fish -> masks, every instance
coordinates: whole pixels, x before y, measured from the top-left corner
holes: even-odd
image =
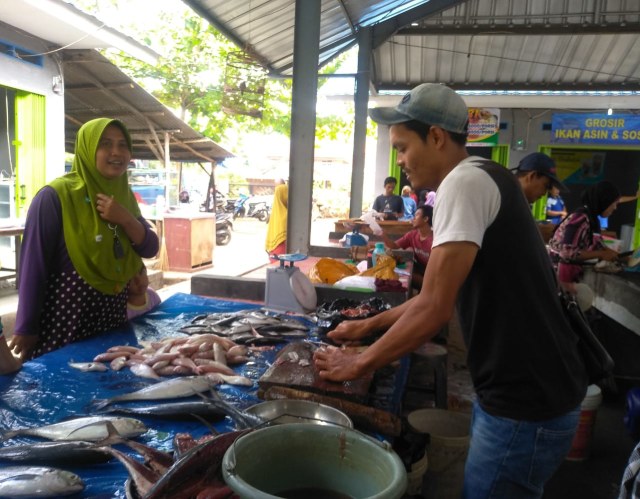
[[[106,365],[100,362],[75,362],[71,361],[67,364],[73,368],[85,372],[89,372],[93,371],[102,372],[109,370]]]
[[[44,426],[29,428],[22,428],[5,431],[0,433],[0,441],[11,439],[17,436],[33,436],[58,441],[78,440],[87,441],[98,441],[109,437],[107,423],[112,424],[121,437],[135,437],[141,435],[147,431],[146,426],[140,421],[133,418],[109,416],[90,416],[76,418]]]
[[[71,464],[75,465],[84,464],[93,464],[105,462],[111,459],[110,455],[104,451],[96,447],[95,443],[84,441],[49,441],[30,444],[0,447],[0,462],[10,462],[34,464]]]
[[[115,396],[108,399],[98,399],[94,400],[95,409],[99,410],[115,402],[142,400],[156,400],[187,397],[210,389],[215,385],[204,376],[188,376],[181,378],[175,378],[153,384],[137,391]]]
[[[79,476],[71,472],[55,468],[46,467],[18,466],[0,467],[0,497],[19,498],[23,497],[36,498],[57,497],[66,496],[78,493],[84,490],[85,484]]]
[[[159,403],[159,404],[140,406],[113,406],[102,411],[111,414],[124,414],[134,416],[139,416],[176,419],[193,419],[193,415],[199,416],[211,420],[218,420],[223,419],[226,413],[219,408],[202,400],[198,401],[190,401]]]
[[[135,485],[135,488],[140,497],[146,497],[149,491],[155,483],[159,481],[162,475],[148,467],[142,463],[122,452],[110,447],[104,447],[104,450],[120,461],[124,465]]]
[[[234,423],[237,429],[244,429],[255,428],[263,425],[267,422],[262,418],[256,415],[240,410],[223,400],[217,392],[211,390],[210,397],[206,397],[203,393],[199,395],[204,401],[210,404],[226,414]]]
[[[227,449],[241,436],[252,430],[244,430],[225,433],[218,436],[209,441],[190,450],[175,463],[144,495],[145,499],[157,499],[169,497],[173,499],[196,497],[200,491],[214,487],[216,491],[228,488],[221,477],[221,470],[222,460]],[[218,497],[226,497],[229,495],[222,495]]]

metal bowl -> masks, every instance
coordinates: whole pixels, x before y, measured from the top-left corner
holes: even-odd
[[[261,418],[267,422],[273,424],[303,423],[318,424],[333,424],[349,428],[353,428],[353,424],[350,418],[341,411],[330,406],[310,401],[290,399],[280,399],[267,401],[249,407],[244,411]]]

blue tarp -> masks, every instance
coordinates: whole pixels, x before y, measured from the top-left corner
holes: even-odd
[[[213,299],[179,293],[169,298],[153,311],[136,319],[124,328],[86,340],[74,343],[25,363],[21,371],[14,375],[0,377],[0,430],[40,426],[73,417],[93,415],[92,401],[138,390],[155,382],[138,377],[125,368],[119,371],[83,372],[68,366],[68,361],[86,362],[115,345],[137,345],[141,342],[180,335],[177,330],[201,314],[259,308],[259,305]],[[128,473],[119,461],[113,460],[103,464],[65,468],[76,473],[85,481],[86,489],[79,497],[105,498],[109,497],[124,498]],[[237,367],[235,371],[256,381],[253,387],[219,386],[218,391],[223,399],[242,409],[261,401],[257,396],[257,381],[274,360],[277,351],[266,351],[254,356],[249,363]],[[210,430],[200,422],[164,420],[140,417],[150,430],[137,439],[160,450],[171,451],[173,438],[176,433],[186,432],[198,437],[209,434]],[[392,412],[398,412],[408,364],[405,363],[386,402],[393,408]],[[213,425],[221,432],[234,429],[230,420],[226,419]],[[6,441],[4,445],[33,443],[34,439],[24,437]],[[135,455],[128,447],[118,446],[119,450]]]
[[[68,366],[69,361],[86,362],[115,345],[139,345],[139,341],[145,341],[179,335],[178,329],[199,314],[257,308],[258,305],[210,299],[188,294],[176,294],[168,299],[152,312],[133,321],[126,327],[87,340],[74,343],[25,363],[21,371],[12,376],[0,376],[0,429],[4,430],[48,424],[72,417],[92,415],[92,401],[134,391],[149,385],[155,381],[137,377],[126,368],[119,371],[83,372]],[[65,467],[85,480],[86,488],[81,497],[125,497],[124,486],[128,473],[119,461],[113,460],[107,463],[90,466]],[[211,433],[201,422],[174,421],[140,417],[150,430],[138,439],[144,443],[163,450],[172,451],[172,437],[179,432],[188,432],[197,437]],[[256,382],[253,388],[236,387],[221,385],[218,390],[223,398],[242,408],[258,403]],[[267,352],[250,364],[238,367],[236,371],[255,380],[267,369],[275,353]],[[33,438],[24,437],[6,441],[4,445],[26,444],[34,442]],[[213,425],[221,432],[232,429],[229,419]],[[125,447],[117,446],[121,450],[136,455]]]

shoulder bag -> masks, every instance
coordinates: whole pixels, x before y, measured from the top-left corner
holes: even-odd
[[[574,298],[570,294],[560,291],[559,296],[567,319],[578,338],[578,348],[587,372],[589,383],[594,384],[599,382],[609,377],[613,373],[614,361],[595,335],[591,328],[587,319]]]

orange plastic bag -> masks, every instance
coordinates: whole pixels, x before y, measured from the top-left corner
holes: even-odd
[[[317,261],[309,272],[308,276],[312,283],[316,283],[333,284],[343,278],[349,276],[355,275],[359,272],[356,267],[332,258],[328,258],[324,257]]]
[[[397,274],[395,273],[396,261],[393,257],[386,255],[379,255],[376,260],[376,265],[359,274],[361,276],[368,277],[372,276],[381,279],[393,280],[399,278]]]

